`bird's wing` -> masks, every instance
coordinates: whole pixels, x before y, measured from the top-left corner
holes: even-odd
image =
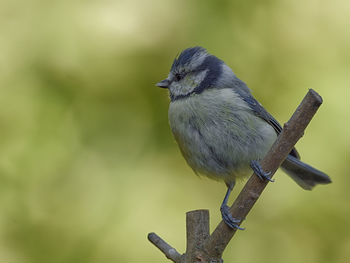
[[[251,95],[250,90],[246,85],[246,84],[237,78],[236,78],[234,82],[235,82],[235,87],[234,89],[242,98],[249,106],[256,116],[257,116],[264,120],[272,126],[278,135],[281,133],[282,129],[281,125],[279,123],[271,114],[267,112],[261,104]],[[295,148],[293,148],[290,153],[290,154],[298,159],[300,159],[300,155],[299,154]]]

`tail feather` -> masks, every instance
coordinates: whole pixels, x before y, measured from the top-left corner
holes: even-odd
[[[316,169],[294,157],[290,155],[288,156],[281,166],[284,171],[301,187],[306,190],[310,190],[318,184],[328,184],[332,182],[329,176],[322,172]]]

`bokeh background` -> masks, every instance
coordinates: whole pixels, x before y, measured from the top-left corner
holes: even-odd
[[[310,87],[323,95],[324,103],[297,145],[303,159],[328,173],[334,181],[330,186],[320,186],[311,192],[301,190],[285,174],[279,173],[274,184],[270,184],[243,225],[247,229],[238,233],[225,251],[224,262],[349,262],[350,254],[349,162],[350,158],[349,90],[350,76],[350,2],[345,0],[324,1],[320,0],[301,1],[287,0],[253,1],[153,0],[149,1],[105,0],[101,1],[61,0],[54,1],[34,0],[1,0],[0,6],[0,263],[28,263],[167,262],[166,258],[146,240],[148,232],[155,231],[181,252],[185,250],[185,211],[203,208],[210,209],[212,229],[220,220],[219,206],[226,190],[224,184],[195,176],[181,156],[170,132],[167,119],[168,94],[153,85],[165,77],[175,56],[186,47],[200,45],[224,60],[253,91],[256,98],[282,123],[287,121]],[[236,195],[244,183],[240,183],[235,190]]]

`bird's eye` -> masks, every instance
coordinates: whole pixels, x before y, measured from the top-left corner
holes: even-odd
[[[183,75],[179,73],[176,73],[175,76],[176,81],[180,81],[183,77]]]

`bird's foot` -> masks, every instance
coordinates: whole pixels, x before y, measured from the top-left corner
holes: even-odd
[[[259,162],[255,160],[253,160],[250,165],[256,175],[262,180],[267,180],[271,182],[275,182],[270,177],[271,172],[267,172],[263,171],[263,170]]]
[[[244,230],[244,228],[242,228],[236,223],[240,223],[241,221],[241,220],[233,218],[230,212],[229,208],[230,207],[226,205],[222,205],[220,209],[222,216],[223,221],[231,228],[234,229]]]

